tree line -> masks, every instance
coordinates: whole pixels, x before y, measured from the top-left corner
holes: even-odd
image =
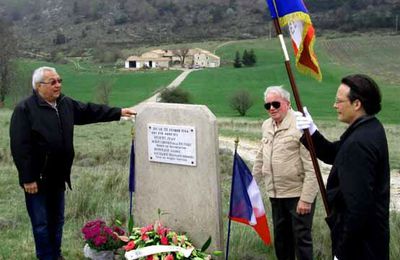
[[[189,41],[193,42],[206,39],[237,39],[257,37],[268,35],[268,24],[271,20],[265,0],[198,0],[194,1],[172,0],[92,0],[88,1],[68,0],[61,1],[31,0],[22,0],[14,1],[0,1],[0,17],[20,27],[18,31],[22,47],[26,49],[54,47],[60,49],[65,49],[68,45],[73,49],[80,45],[91,46],[95,42],[114,42],[134,44],[150,44],[173,43]],[[310,12],[312,20],[319,35],[323,34],[325,29],[348,32],[385,28],[396,28],[396,19],[400,14],[400,1],[396,0],[304,0]],[[35,33],[39,28],[47,34]]]
[[[243,55],[241,56],[239,51],[236,51],[236,53],[233,65],[236,68],[240,68],[243,66],[249,66],[247,67],[253,66],[256,64],[257,60],[256,55],[253,49],[252,49],[249,51],[248,52],[246,48],[243,52]]]

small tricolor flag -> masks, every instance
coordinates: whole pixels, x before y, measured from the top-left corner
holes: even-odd
[[[247,166],[239,155],[235,151],[233,167],[232,185],[230,207],[229,217],[231,220],[252,226],[267,246],[271,244],[270,233],[260,191],[255,180]]]
[[[313,26],[307,9],[304,4],[303,0],[267,0],[267,2],[272,19],[278,18],[281,27],[288,25],[294,51],[296,58],[296,66],[299,71],[303,73],[312,75],[315,78],[320,81],[322,80],[322,76],[318,62],[315,54],[313,48],[315,40],[315,31]]]
[[[133,194],[135,191],[135,155],[134,140],[132,137],[131,149],[130,158],[129,177],[129,186],[130,204],[129,212],[130,214],[130,222],[132,221],[133,224],[133,217],[132,213],[133,209]]]
[[[130,192],[134,192],[135,190],[135,155],[134,140],[132,140],[131,147],[130,160],[129,177],[129,190]]]

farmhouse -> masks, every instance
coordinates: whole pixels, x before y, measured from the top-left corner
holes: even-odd
[[[150,51],[144,53],[139,56],[131,56],[126,59],[125,64],[125,68],[128,69],[155,68],[166,69],[177,65],[181,66],[182,60],[184,60],[183,67],[189,67],[214,68],[220,66],[220,59],[217,55],[213,54],[209,51],[198,48],[190,49],[166,50],[158,49]]]
[[[205,67],[213,68],[221,66],[220,65],[220,57],[208,51],[198,48],[194,48],[196,49],[190,49],[189,51],[188,60],[188,64],[189,63],[194,66]],[[191,60],[189,60],[189,59],[193,59]]]
[[[163,55],[156,52],[149,52],[145,53],[140,56],[129,56],[125,62],[125,68],[131,69],[150,68],[168,68],[169,66],[169,62],[172,60],[168,57],[164,57]]]

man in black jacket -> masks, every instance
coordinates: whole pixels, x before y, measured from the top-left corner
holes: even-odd
[[[328,178],[327,187],[328,204],[332,213],[327,218],[327,222],[331,230],[332,250],[336,259],[343,260],[389,260],[389,209],[390,187],[390,174],[388,148],[385,132],[383,126],[375,116],[381,109],[381,95],[377,84],[369,77],[365,75],[351,75],[342,79],[341,84],[338,89],[334,106],[338,114],[338,119],[343,122],[349,124],[348,129],[344,132],[339,141],[331,142],[325,139],[317,129],[306,109],[304,116],[297,111],[297,129],[309,129],[315,146],[317,157],[326,163],[333,164]],[[306,143],[303,135],[302,142]]]
[[[71,188],[71,182],[70,178],[72,162],[74,157],[73,136],[74,125],[79,125],[118,120],[123,116],[129,117],[135,114],[133,110],[126,108],[113,108],[103,105],[89,103],[85,104],[65,96],[61,92],[61,79],[54,68],[48,67],[40,67],[34,71],[32,78],[33,94],[18,104],[13,113],[10,126],[10,139],[12,155],[19,174],[19,183],[24,190],[27,210],[30,217],[35,243],[37,257],[42,260],[53,260],[62,259],[61,252],[62,233],[64,221],[64,204],[66,184]]]

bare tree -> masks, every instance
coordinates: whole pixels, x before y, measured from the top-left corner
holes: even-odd
[[[13,81],[13,85],[8,94],[11,104],[14,108],[18,103],[19,101],[28,96],[32,93],[32,81],[31,76],[32,72],[30,68],[26,68],[26,67],[22,65],[17,65],[19,66],[15,66],[15,73],[12,75],[14,79]],[[14,75],[18,75],[17,77]]]
[[[104,78],[102,79],[101,79],[97,87],[96,88],[96,102],[108,105],[112,89],[112,81]]]
[[[233,94],[230,98],[229,103],[232,109],[233,109],[239,112],[240,116],[245,116],[247,111],[253,104],[253,100],[248,90],[243,89],[235,91]]]
[[[181,67],[184,67],[185,61],[186,58],[188,54],[190,49],[186,47],[181,47],[183,48],[172,50],[173,54],[179,57],[181,65]]]
[[[17,42],[15,38],[12,30],[9,24],[1,20],[0,21],[0,107],[3,107],[4,105],[5,98],[9,92],[11,87],[11,83],[13,78],[13,63],[12,61],[15,56],[16,58],[16,53],[17,49],[16,44]]]

